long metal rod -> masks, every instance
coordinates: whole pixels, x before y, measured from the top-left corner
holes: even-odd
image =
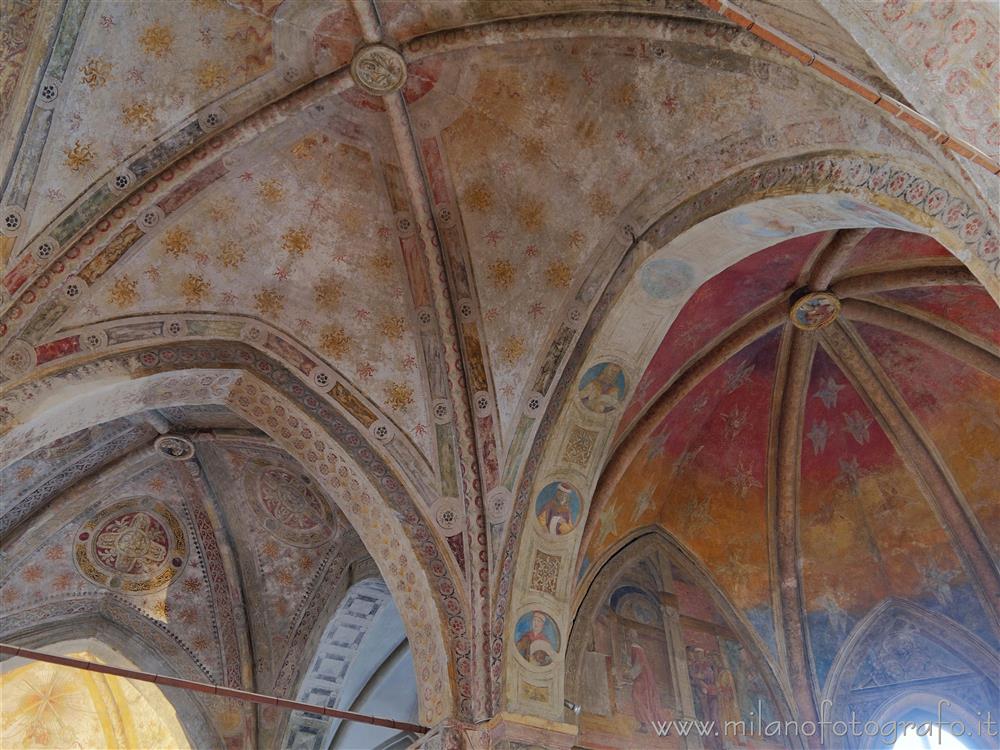
[[[90,662],[70,657],[60,656],[8,644],[0,643],[0,654],[12,656],[142,681],[164,686],[177,688],[264,705],[319,714],[335,718],[421,734],[428,732],[430,728],[421,725],[319,706],[302,702],[278,698],[257,693],[162,675]]]

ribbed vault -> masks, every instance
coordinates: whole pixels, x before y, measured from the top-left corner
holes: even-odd
[[[868,541],[837,549],[879,572],[878,597],[935,596],[985,623],[974,637],[994,639],[998,588],[988,445],[996,436],[996,404],[998,256],[995,198],[995,27],[979,11],[943,4],[897,17],[895,6],[747,1],[741,11],[716,2],[559,0],[418,2],[407,0],[178,0],[178,4],[68,1],[62,5],[2,1],[0,264],[0,445],[5,451],[0,534],[19,613],[7,631],[28,638],[31,623],[70,623],[64,602],[27,602],[58,561],[30,542],[36,533],[70,535],[150,470],[154,441],[168,431],[193,444],[196,460],[161,477],[200,536],[218,520],[219,601],[230,601],[235,620],[197,649],[175,642],[137,598],[95,595],[76,613],[184,652],[179,672],[293,696],[355,564],[370,554],[406,626],[425,721],[484,722],[504,710],[563,720],[563,668],[573,614],[598,566],[642,528],[662,526],[692,553],[741,622],[724,627],[757,640],[786,702],[808,717],[845,632],[877,601],[848,596],[823,570],[823,538]],[[303,498],[321,497],[351,540],[311,586],[293,568],[316,529],[298,529],[284,553],[268,555],[257,464],[274,460]],[[246,713],[211,705],[213,727],[232,746],[283,742],[274,712]],[[525,665],[511,645],[520,620],[543,611],[561,635],[547,666]],[[925,534],[924,568],[900,561],[866,519],[904,512],[899,524]],[[569,511],[544,506],[570,488],[576,493]],[[882,463],[853,463],[852,443]],[[800,329],[788,318],[791,305],[803,305]]]
[[[887,596],[911,600],[942,613],[989,644],[999,637],[995,497],[989,487],[1000,375],[1000,313],[976,281],[932,241],[894,230],[843,230],[791,240],[747,258],[703,286],[680,314],[645,373],[626,424],[598,484],[583,539],[582,574],[593,573],[635,525],[655,522],[674,532],[706,565],[786,673],[800,716],[814,719],[830,665],[856,622]],[[964,302],[956,307],[931,302],[940,295]],[[766,295],[767,282],[786,287],[776,298]],[[762,300],[738,318],[755,296]],[[945,406],[954,397],[966,407]]]

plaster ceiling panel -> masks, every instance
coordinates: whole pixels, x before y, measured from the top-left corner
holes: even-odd
[[[403,40],[441,30],[505,19],[576,12],[612,11],[616,10],[648,12],[675,13],[681,15],[714,18],[700,3],[687,0],[520,0],[514,4],[506,0],[452,0],[448,2],[422,2],[418,0],[379,0],[377,4],[382,22],[396,38]]]
[[[218,550],[212,528],[201,507],[202,497],[190,497],[176,479],[174,464],[159,462],[93,492],[71,492],[61,497],[51,513],[5,550],[17,564],[6,566],[0,584],[0,596],[5,620],[17,620],[19,609],[41,607],[76,598],[111,598],[127,605],[171,634],[178,646],[195,656],[213,682],[220,683],[226,675],[219,632],[227,633],[219,614],[224,611],[232,618],[232,604],[227,580],[219,580]]]
[[[928,435],[979,521],[987,539],[992,540],[995,552],[1000,555],[1000,505],[997,492],[997,479],[1000,475],[1000,387],[999,381],[920,341],[894,333],[873,325],[858,325],[859,332],[876,356]],[[994,307],[994,320],[1000,316]]]
[[[24,66],[24,60],[28,52],[29,45],[41,7],[40,3],[27,3],[16,0],[1,0],[0,11],[4,20],[4,33],[0,39],[0,57],[5,63],[0,73],[0,121],[8,114],[15,88]]]
[[[0,533],[6,534],[41,508],[50,500],[75,483],[79,483],[114,460],[140,447],[150,444],[156,432],[151,426],[133,418],[122,418],[79,431],[56,441],[3,468],[0,474]]]
[[[0,58],[4,63],[0,70],[0,140],[0,163],[7,165],[17,141],[17,133],[26,108],[30,83],[43,59],[47,31],[59,6],[54,3],[45,4],[20,0],[0,0],[0,17],[4,22],[4,32],[0,37]]]
[[[424,452],[429,452],[428,417],[404,259],[395,230],[395,217],[382,172],[394,169],[380,160],[384,149],[391,149],[377,115],[341,102],[338,108],[361,119],[364,126],[340,116],[327,104],[325,115],[303,114],[261,136],[218,167],[224,174],[148,234],[137,248],[90,288],[88,301],[67,315],[62,326],[77,326],[116,316],[199,311],[252,316],[276,326],[311,348],[384,409]]]
[[[919,111],[937,121],[949,133],[967,140],[988,154],[995,155],[1000,144],[1000,110],[997,105],[997,90],[1000,83],[1000,36],[995,2],[919,2],[915,0],[835,0],[821,0],[852,34],[902,93]]]
[[[857,269],[883,264],[922,260],[949,259],[955,257],[934,238],[929,235],[912,233],[904,233],[894,229],[877,228],[870,231],[868,235],[857,244],[844,261],[842,269],[845,274],[852,273]]]
[[[987,621],[973,587],[946,533],[911,473],[857,391],[824,351],[818,351],[814,360],[802,426],[801,485],[799,496],[799,528],[803,597],[816,672],[821,685],[839,649],[858,620],[887,597],[896,595],[947,615],[988,638]]]
[[[227,517],[244,565],[245,585],[252,600],[247,604],[255,613],[254,632],[261,645],[257,650],[258,680],[269,674],[273,680],[290,648],[295,646],[296,626],[310,597],[329,597],[332,592],[318,589],[335,556],[351,554],[351,541],[357,542],[353,531],[337,508],[298,467],[279,451],[256,445],[227,441],[211,443],[212,459],[205,462],[208,478]]]
[[[636,41],[612,39],[573,39],[521,44],[450,54],[447,65],[463,69],[461,78],[449,87],[444,81],[411,108],[422,137],[440,133],[443,155],[460,211],[485,329],[485,337],[505,435],[509,435],[518,400],[533,364],[531,353],[545,351],[544,340],[563,319],[568,301],[609,242],[620,241],[622,225],[632,219],[625,210],[653,180],[660,186],[656,200],[684,191],[684,180],[722,171],[751,157],[744,148],[734,152],[720,145],[737,138],[742,143],[760,127],[770,132],[812,131],[836,142],[848,138],[848,129],[828,121],[831,106],[845,114],[851,108],[836,94],[821,90],[792,70],[766,65],[756,75],[743,57],[695,45],[671,44],[658,57]],[[883,131],[867,119],[860,138],[874,148]]]
[[[594,560],[629,531],[653,523],[660,523],[705,564],[736,607],[745,614],[773,651],[775,644],[769,591],[768,520],[765,497],[767,449],[772,384],[780,334],[776,331],[750,344],[707,378],[675,408],[659,426],[615,490],[612,500],[603,510],[585,557]]]
[[[3,468],[0,478],[3,488],[3,496],[5,500],[16,496],[47,475],[76,462],[84,455],[108,440],[133,428],[135,422],[130,418],[121,418],[80,431],[56,441]]]
[[[273,66],[271,17],[281,0],[261,0],[240,9],[220,0],[182,0],[146,3],[111,0],[90,5],[69,59],[44,150],[41,155],[28,208],[29,237],[46,225],[59,211],[124,158],[193,115],[198,110],[269,71]]]
[[[793,289],[803,266],[826,233],[819,233],[791,239],[748,257],[713,277],[699,288],[685,305],[650,361],[620,422],[619,433],[625,430],[654,396],[692,356],[748,313],[785,291]]]

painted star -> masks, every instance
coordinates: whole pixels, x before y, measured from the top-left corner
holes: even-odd
[[[751,488],[758,488],[762,487],[761,482],[755,477],[752,468],[740,461],[733,473],[727,480],[741,498],[745,498]]]
[[[869,429],[873,420],[863,415],[859,411],[855,410],[850,413],[844,413],[845,424],[844,431],[849,432],[859,445],[863,445],[870,441],[870,433]]]
[[[756,366],[748,360],[743,360],[737,367],[727,374],[725,387],[726,393],[731,393],[743,385],[748,382]]]
[[[668,431],[650,440],[646,453],[647,461],[661,457],[665,453],[666,445],[670,435]]]
[[[607,538],[614,535],[617,530],[616,508],[612,503],[604,507],[599,516],[599,520],[601,529],[601,533],[600,538],[602,543]]]
[[[652,499],[652,490],[646,489],[638,495],[631,516],[631,520],[634,522],[638,521],[649,507],[650,507]]]
[[[690,502],[690,508],[685,516],[686,524],[689,530],[696,531],[706,525],[711,521],[711,517],[708,499],[703,496],[694,497]]]
[[[842,458],[839,459],[840,472],[837,479],[848,484],[852,496],[856,497],[859,493],[859,487],[860,469],[857,457],[853,456],[848,459]]]
[[[814,397],[820,398],[826,408],[834,408],[837,404],[839,394],[846,386],[838,383],[833,376],[823,379],[822,384],[822,388],[815,393]]]
[[[724,434],[728,440],[734,440],[746,425],[748,418],[748,410],[737,406],[730,412],[722,414],[721,417],[724,423]]]
[[[826,421],[814,422],[807,436],[813,445],[814,455],[819,455],[824,452],[830,432],[829,427]]]
[[[704,448],[704,445],[700,445],[695,448],[685,450],[674,463],[673,467],[675,475],[679,476],[686,472],[690,466]]]

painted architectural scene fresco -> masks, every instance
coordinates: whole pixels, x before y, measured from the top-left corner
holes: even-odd
[[[585,600],[580,614],[593,620],[577,620],[572,638],[582,652],[569,651],[570,664],[578,668],[571,693],[581,706],[581,747],[684,747],[680,737],[659,736],[658,730],[666,721],[693,718],[719,726],[721,735],[702,739],[706,747],[784,747],[783,742],[765,737],[763,727],[779,718],[768,684],[748,654],[749,648],[720,614],[705,582],[670,558],[667,543],[646,538],[631,544],[646,547],[638,557],[628,547],[608,564],[615,567],[617,559],[629,555],[636,559],[624,570],[599,576],[587,597],[602,597],[599,602]],[[724,737],[727,721],[732,737]]]
[[[788,729],[826,718],[933,721],[941,701],[973,734],[952,734],[956,750],[1000,750],[978,722],[1000,703],[1000,146],[998,15],[989,0],[0,0],[0,747],[262,750],[753,750],[814,750],[815,738]],[[821,744],[836,750],[875,750],[873,738],[852,733]]]

